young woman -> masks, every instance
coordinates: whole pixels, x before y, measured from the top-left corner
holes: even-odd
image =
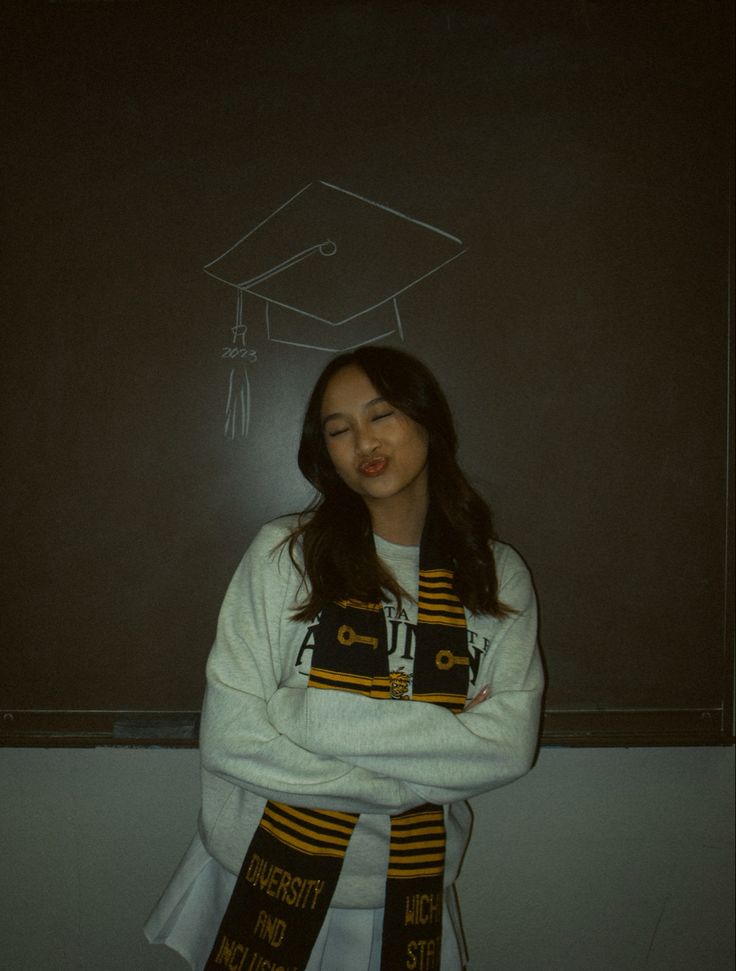
[[[490,512],[456,465],[456,433],[446,400],[433,376],[419,360],[392,348],[366,347],[333,359],[319,378],[306,410],[298,464],[319,495],[307,512],[267,524],[252,542],[227,592],[207,670],[207,690],[201,727],[202,799],[199,832],[147,926],[147,937],[179,950],[193,967],[237,971],[461,971],[465,958],[452,889],[469,836],[470,812],[465,799],[510,782],[527,772],[535,756],[543,678],[536,640],[536,604],[530,577],[518,553],[494,539]]]

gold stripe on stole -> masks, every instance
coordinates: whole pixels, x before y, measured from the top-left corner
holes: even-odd
[[[308,685],[315,688],[326,688],[355,693],[381,699],[390,699],[390,679],[386,676],[378,676],[374,678],[325,669],[311,668]]]
[[[459,598],[454,594],[452,585],[453,575],[451,571],[436,569],[438,570],[420,570],[419,576],[418,609],[417,619],[419,623],[435,624],[460,628],[465,626],[465,611]]]
[[[414,692],[412,695],[412,700],[441,705],[446,705],[446,704],[458,706],[462,709],[465,705],[467,701],[467,696],[456,693],[420,693]]]
[[[440,807],[417,814],[392,818],[388,871],[389,877],[410,879],[409,878],[441,875],[444,871],[445,839],[443,812]]]
[[[359,815],[334,811],[313,811],[293,808],[284,804],[269,802],[264,811],[260,826],[284,844],[307,854],[340,858],[344,857],[351,835]]]
[[[365,602],[353,599],[342,599],[334,602],[339,606],[343,608],[349,607],[375,613],[382,611],[383,608],[381,603],[375,603]]]

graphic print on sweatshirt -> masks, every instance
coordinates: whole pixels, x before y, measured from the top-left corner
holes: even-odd
[[[416,640],[416,605],[410,603],[408,612],[403,606],[399,610],[394,604],[384,604],[383,609],[387,625],[389,662],[392,697],[407,701],[410,698]],[[470,672],[469,689],[475,688],[481,660],[491,645],[489,638],[468,627],[467,631],[468,649],[470,657]],[[296,657],[295,667],[300,675],[308,679],[311,666],[315,639],[315,631],[319,624],[319,616],[306,629],[304,638]]]

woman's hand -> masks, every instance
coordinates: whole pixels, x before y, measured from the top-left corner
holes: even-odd
[[[478,692],[466,705],[463,710],[465,712],[480,704],[488,698],[490,690],[490,686],[485,684]]]

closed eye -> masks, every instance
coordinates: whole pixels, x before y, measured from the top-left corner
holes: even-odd
[[[333,428],[327,431],[328,437],[333,438],[337,437],[343,434],[348,431],[348,427],[342,427],[340,428]]]
[[[371,419],[373,421],[377,421],[391,416],[396,413],[393,409],[389,411],[374,415]]]

